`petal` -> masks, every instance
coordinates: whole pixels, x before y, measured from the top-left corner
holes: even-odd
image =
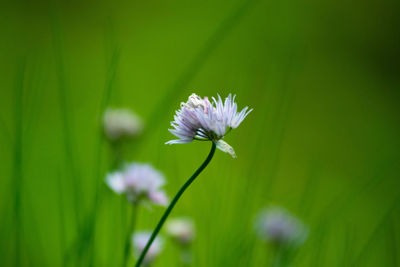
[[[229,144],[224,141],[225,140],[220,139],[216,144],[217,148],[224,152],[228,153],[229,154],[234,158],[236,158],[236,155],[234,150]]]
[[[106,182],[110,188],[118,194],[121,194],[125,192],[126,190],[126,186],[124,181],[124,177],[122,173],[118,172],[113,172],[115,173],[108,174],[106,180]]]
[[[193,141],[191,140],[185,140],[181,139],[177,139],[175,140],[171,140],[165,143],[166,144],[172,145],[173,144],[180,144],[189,143]]]
[[[151,192],[149,195],[150,200],[154,203],[157,204],[164,206],[166,206],[168,203],[168,198],[165,193],[164,191],[154,191],[156,192]]]

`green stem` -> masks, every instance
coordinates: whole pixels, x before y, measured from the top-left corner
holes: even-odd
[[[195,172],[184,184],[179,190],[169,205],[158,223],[151,236],[145,247],[141,253],[141,254],[135,266],[135,267],[139,267],[143,261],[152,243],[161,229],[164,223],[168,217],[170,213],[181,196],[184,192],[201,172],[202,172],[209,163],[211,160],[215,152],[216,148],[216,146],[214,142],[212,142],[212,146],[211,150],[206,159],[202,164]]]
[[[278,246],[274,248],[274,256],[273,261],[271,266],[274,267],[283,267],[288,266],[289,256],[290,256],[288,248],[285,247],[281,245],[278,245]]]
[[[192,265],[192,259],[193,257],[192,252],[190,246],[190,245],[182,247],[181,246],[180,257],[180,266],[184,267],[188,267]]]
[[[126,237],[125,242],[123,259],[122,266],[123,267],[127,266],[128,261],[130,252],[131,250],[131,237],[134,231],[135,226],[137,218],[138,207],[137,203],[134,203],[133,205],[132,212],[128,228],[126,233]]]

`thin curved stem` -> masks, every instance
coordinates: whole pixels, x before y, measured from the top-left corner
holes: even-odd
[[[211,150],[208,155],[206,159],[202,164],[195,172],[184,184],[179,190],[167,208],[154,230],[151,236],[141,254],[137,262],[136,263],[135,267],[139,267],[143,261],[152,243],[161,229],[163,225],[168,217],[170,213],[181,196],[184,192],[201,172],[202,172],[209,163],[211,160],[215,152],[216,148],[216,146],[214,142],[212,142],[212,145]]]
[[[128,263],[129,256],[131,249],[131,236],[133,235],[137,218],[138,207],[137,203],[133,203],[133,207],[131,212],[131,216],[125,239],[124,249],[124,253],[123,258],[122,267],[126,267]]]

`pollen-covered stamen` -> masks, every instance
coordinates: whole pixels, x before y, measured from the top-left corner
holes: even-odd
[[[208,98],[206,97],[203,99],[195,94],[194,93],[190,96],[189,97],[188,102],[184,103],[181,104],[181,107],[184,107],[190,109],[196,109],[200,107],[205,113],[208,110],[207,105]]]

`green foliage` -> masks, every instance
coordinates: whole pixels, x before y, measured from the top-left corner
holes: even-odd
[[[105,174],[116,167],[112,146],[105,141],[101,123],[103,111],[109,106],[131,108],[145,120],[145,132],[121,151],[125,159],[151,163],[164,172],[168,180],[167,191],[171,197],[206,157],[209,143],[197,142],[186,145],[165,146],[165,142],[173,137],[167,130],[176,108],[193,92],[203,96],[236,94],[239,109],[247,105],[255,109],[241,125],[225,138],[236,149],[237,160],[218,150],[208,167],[190,187],[172,212],[172,216],[191,216],[196,222],[197,234],[193,249],[194,266],[270,266],[273,250],[256,239],[253,232],[253,219],[259,210],[270,203],[284,206],[302,219],[310,228],[309,240],[293,255],[293,266],[399,266],[399,189],[400,155],[398,89],[399,81],[397,64],[399,60],[395,37],[399,16],[392,16],[396,1],[384,0],[367,7],[363,2],[311,1],[237,1],[195,2],[175,1],[136,2],[102,1],[90,2],[74,1],[54,3],[49,1],[6,3],[0,12],[0,85],[0,215],[0,261],[2,266],[121,266],[131,208],[124,197],[112,193],[104,183]],[[135,228],[139,230],[152,230],[165,209],[160,207],[150,210],[140,207]],[[165,249],[155,266],[177,266],[179,252],[168,240]]]

